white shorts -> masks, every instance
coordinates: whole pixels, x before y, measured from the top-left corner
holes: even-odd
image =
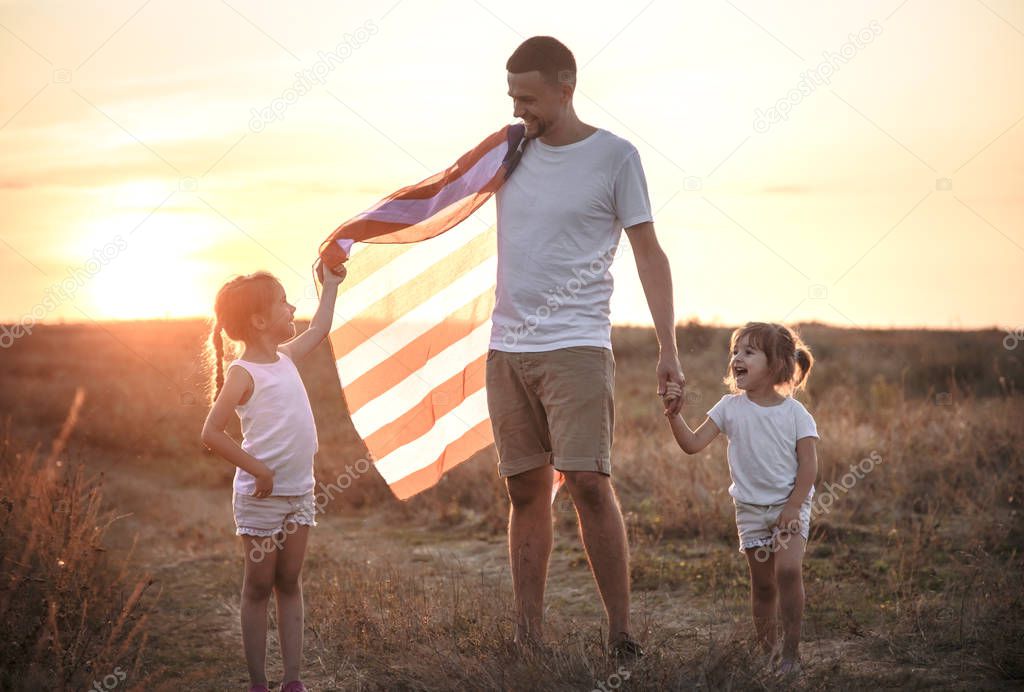
[[[313,491],[303,495],[291,496],[272,496],[261,498],[235,492],[233,496],[233,513],[236,526],[236,535],[271,536],[279,532],[284,532],[284,527],[289,521],[301,525],[316,526],[315,515],[317,509]]]
[[[772,545],[775,535],[779,530],[774,526],[785,504],[763,505],[752,504],[739,501],[734,498],[740,553],[749,549]],[[809,537],[809,525],[811,514],[811,496],[809,496],[800,508],[800,534],[806,542]]]

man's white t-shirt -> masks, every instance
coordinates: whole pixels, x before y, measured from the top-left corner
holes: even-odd
[[[806,437],[818,437],[815,421],[803,405],[791,396],[776,406],[762,406],[751,401],[744,392],[724,396],[706,414],[728,438],[728,461],[732,483],[729,488],[730,495],[740,502],[763,505],[781,504],[787,500],[795,484],[798,466],[796,451],[796,441]],[[807,497],[813,497],[813,486]]]
[[[609,269],[615,256],[623,228],[653,220],[646,182],[638,153],[632,143],[600,128],[582,141],[555,147],[531,138],[515,171],[497,193],[498,260],[496,302],[492,317],[491,349],[514,352],[546,351],[573,346],[595,346],[611,348],[609,306],[614,284]]]

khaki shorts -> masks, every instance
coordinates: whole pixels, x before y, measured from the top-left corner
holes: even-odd
[[[578,346],[542,352],[518,353],[490,350],[487,357],[486,382],[489,412],[499,459],[498,470],[501,477],[514,476],[552,463],[558,471],[593,471],[610,475],[614,414],[614,357],[609,349],[591,346]]]
[[[279,532],[283,533],[285,524],[292,521],[301,525],[316,526],[315,515],[317,509],[313,491],[304,495],[290,496],[273,496],[258,498],[251,495],[234,492],[233,497],[233,513],[236,526],[236,535],[271,536]]]
[[[741,502],[734,499],[740,553],[749,549],[772,546],[775,534],[779,531],[774,527],[786,503],[770,505],[760,505]],[[809,526],[811,515],[811,502],[813,495],[809,494],[800,509],[800,534],[806,543],[809,537]]]

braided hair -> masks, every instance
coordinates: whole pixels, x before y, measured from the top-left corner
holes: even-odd
[[[251,317],[256,314],[267,312],[272,306],[275,295],[275,289],[281,285],[278,279],[268,272],[260,271],[247,275],[235,277],[220,288],[214,302],[214,319],[211,325],[207,351],[212,370],[211,387],[211,403],[219,396],[224,384],[225,377],[223,364],[226,356],[224,334],[233,342],[243,342],[256,337]]]

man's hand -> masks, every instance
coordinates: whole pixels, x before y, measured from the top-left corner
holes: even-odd
[[[678,386],[678,395],[673,399],[665,398],[666,407],[664,415],[673,416],[681,411],[685,395],[685,378],[677,358],[673,355],[662,355],[657,365],[658,389],[658,395],[664,398],[668,392],[668,383],[673,383]],[[675,393],[675,387],[672,392]]]

